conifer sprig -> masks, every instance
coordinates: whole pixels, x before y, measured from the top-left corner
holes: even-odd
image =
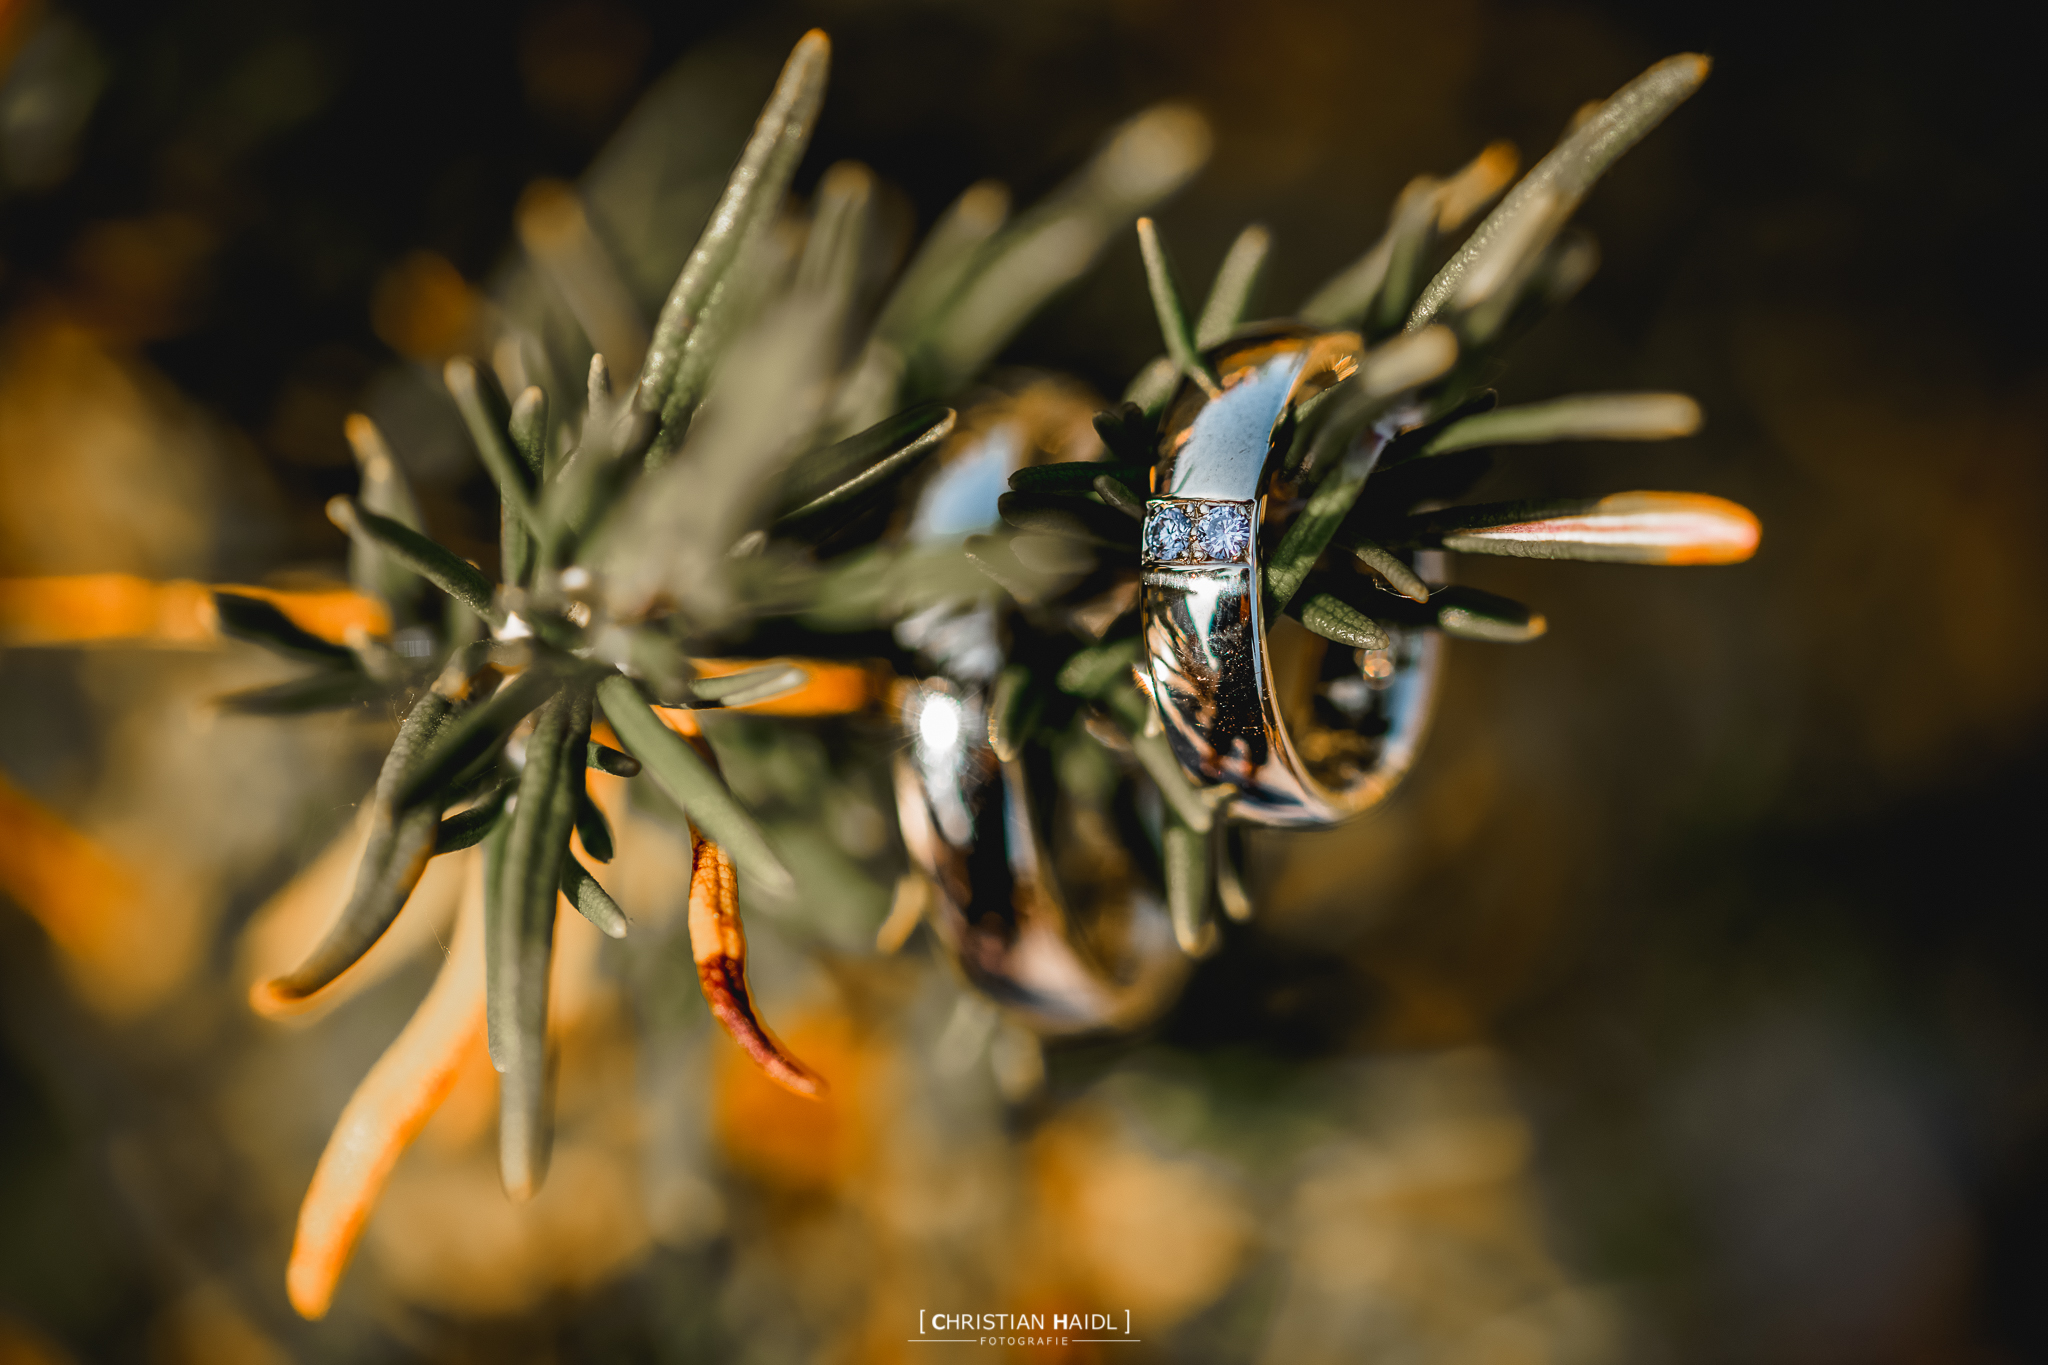
[[[350,1108],[354,1150],[324,1157],[292,1260],[293,1302],[322,1312],[387,1165],[433,1104],[420,1088],[447,1084],[478,1000],[501,1085],[501,1172],[514,1196],[530,1195],[546,1175],[548,978],[556,912],[565,901],[611,937],[631,936],[631,912],[602,885],[616,843],[587,771],[648,780],[694,825],[689,924],[694,962],[713,1014],[771,1078],[813,1097],[825,1083],[773,1040],[749,998],[739,886],[788,901],[812,890],[705,743],[701,713],[751,707],[796,716],[872,705],[877,633],[929,608],[1003,602],[1036,642],[997,673],[986,708],[996,754],[1013,762],[1084,714],[1118,728],[1160,801],[1155,868],[1181,949],[1205,954],[1220,942],[1214,912],[1251,913],[1230,852],[1226,801],[1189,783],[1157,725],[1135,630],[1139,537],[1163,413],[1181,388],[1217,392],[1216,351],[1250,315],[1272,235],[1252,226],[1233,243],[1198,313],[1187,306],[1149,213],[1195,173],[1210,143],[1199,115],[1173,104],[1139,113],[1052,196],[1014,216],[1000,185],[971,185],[890,283],[873,250],[874,176],[855,164],[829,168],[802,213],[787,198],[822,107],[831,49],[815,32],[800,40],[651,329],[635,319],[571,188],[538,186],[520,209],[521,238],[597,352],[611,344],[635,377],[622,389],[598,353],[581,394],[458,356],[444,384],[500,497],[499,559],[492,573],[434,541],[388,445],[366,417],[349,421],[362,487],[329,511],[349,535],[356,588],[382,605],[389,635],[352,627],[343,644],[303,631],[256,599],[216,596],[220,625],[318,668],[294,682],[228,700],[241,710],[279,712],[402,698],[406,717],[378,780],[354,894],[332,933],[270,994],[298,1000],[336,980],[393,922],[431,857],[465,856],[477,869],[479,913],[461,934],[430,1022],[409,1030],[371,1081],[401,1090]],[[1717,498],[1652,492],[1514,506],[1451,507],[1478,450],[1572,439],[1663,439],[1695,428],[1698,410],[1680,395],[1592,395],[1497,410],[1482,382],[1519,326],[1581,285],[1598,257],[1564,222],[1598,177],[1705,77],[1704,58],[1665,61],[1586,116],[1445,260],[1445,237],[1507,188],[1515,156],[1498,143],[1448,179],[1419,178],[1400,196],[1383,238],[1298,310],[1311,326],[1359,332],[1355,373],[1295,411],[1285,466],[1294,500],[1270,506],[1262,599],[1347,650],[1386,651],[1404,629],[1507,642],[1541,635],[1542,615],[1477,590],[1428,582],[1436,551],[1666,563],[1734,561],[1755,548],[1755,518]],[[886,536],[902,488],[972,425],[958,395],[1030,316],[1135,223],[1165,350],[1094,423],[1108,458],[1018,469],[992,532],[941,544]]]
[[[490,1055],[502,1075],[501,1162],[507,1190],[525,1197],[546,1175],[547,980],[558,898],[616,937],[630,933],[630,917],[594,872],[613,856],[612,829],[585,789],[585,765],[650,781],[689,816],[706,885],[690,918],[713,1011],[774,1078],[812,1095],[816,1077],[768,1041],[748,1001],[737,886],[787,901],[805,888],[703,745],[693,713],[706,709],[863,706],[872,693],[787,660],[734,669],[726,657],[768,621],[874,627],[949,593],[994,591],[959,549],[920,557],[873,545],[895,492],[953,433],[955,409],[929,399],[955,390],[1055,291],[1080,274],[1117,232],[1184,182],[1206,154],[1207,132],[1195,114],[1172,106],[1142,114],[1050,200],[1006,227],[1007,196],[996,186],[969,189],[879,309],[867,302],[873,176],[851,163],[827,170],[796,233],[774,232],[822,105],[831,49],[815,31],[798,43],[651,331],[622,316],[616,280],[569,186],[539,186],[520,209],[521,236],[594,344],[644,337],[633,386],[619,393],[601,353],[580,396],[526,384],[510,402],[493,369],[459,356],[444,367],[446,389],[501,500],[500,544],[495,576],[432,539],[384,437],[366,417],[348,423],[363,487],[328,510],[351,539],[353,580],[400,621],[422,620],[431,644],[401,652],[366,637],[345,648],[302,632],[262,601],[219,596],[223,626],[326,670],[230,703],[267,712],[355,702],[368,691],[407,698],[407,719],[380,776],[356,892],[336,926],[301,967],[268,987],[279,1000],[305,998],[337,979],[396,919],[429,859],[481,847],[485,1011]],[[444,612],[421,612],[423,584],[446,600]]]

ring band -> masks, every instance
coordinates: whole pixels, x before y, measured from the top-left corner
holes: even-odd
[[[1044,1035],[1064,1035],[1129,1028],[1151,1019],[1171,1002],[1189,967],[1176,943],[1162,896],[1099,819],[1062,820],[1059,805],[1068,799],[1049,771],[1053,755],[1041,745],[1028,745],[1017,759],[999,760],[988,740],[985,692],[947,679],[929,678],[903,687],[897,701],[907,743],[895,762],[899,822],[911,859],[937,889],[932,926],[971,983]],[[1063,848],[1077,844],[1074,861],[1087,868],[1085,878],[1061,877]],[[1124,790],[1144,779],[1125,771]],[[1048,811],[1034,793],[1051,793]]]
[[[1281,465],[1294,406],[1352,374],[1363,346],[1358,335],[1277,326],[1227,343],[1208,356],[1223,387],[1214,397],[1185,385],[1169,410],[1144,521],[1141,604],[1144,654],[1153,696],[1172,748],[1191,780],[1205,789],[1232,788],[1230,814],[1247,822],[1280,827],[1319,827],[1338,823],[1378,803],[1408,768],[1428,721],[1440,645],[1432,632],[1392,626],[1386,650],[1343,652],[1288,618],[1266,623],[1261,601],[1261,535],[1270,502],[1289,500]]]
[[[988,709],[1021,620],[994,602],[944,603],[896,624],[897,642],[915,657],[916,678],[898,683],[891,697],[900,728],[894,770],[898,823],[910,860],[932,889],[925,915],[941,944],[971,985],[1042,1036],[1069,1035],[1137,1026],[1167,1008],[1189,969],[1168,918],[1157,859],[1146,860],[1143,845],[1157,842],[1159,796],[1128,756],[1096,750],[1085,736],[1033,736],[1005,760],[992,743]],[[1039,442],[1018,412],[1003,420],[963,423],[914,497],[907,536],[911,543],[936,543],[998,523],[999,496],[1020,456]],[[1076,788],[1055,779],[1053,743],[1085,745],[1100,780]]]

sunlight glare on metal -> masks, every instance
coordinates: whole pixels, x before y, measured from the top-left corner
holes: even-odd
[[[927,752],[934,753],[948,752],[957,745],[961,732],[961,703],[954,698],[937,693],[927,695],[919,712],[919,737]]]

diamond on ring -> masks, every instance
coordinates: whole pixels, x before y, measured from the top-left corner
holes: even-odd
[[[1196,537],[1202,549],[1213,559],[1224,561],[1236,561],[1242,558],[1250,540],[1250,524],[1244,508],[1233,504],[1219,504],[1211,507],[1196,527]]]
[[[1158,562],[1179,559],[1187,554],[1192,531],[1188,517],[1180,508],[1172,505],[1161,505],[1153,508],[1144,532],[1144,548],[1148,557]]]
[[[1145,560],[1150,563],[1242,563],[1247,560],[1252,534],[1251,511],[1249,504],[1195,499],[1158,500],[1149,505],[1142,541]]]

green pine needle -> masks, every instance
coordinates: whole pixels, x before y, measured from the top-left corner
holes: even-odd
[[[372,544],[486,620],[501,619],[490,580],[477,568],[412,528],[367,510],[345,497],[336,496],[325,507],[331,521],[352,536]]]
[[[1545,443],[1572,440],[1654,441],[1689,436],[1698,430],[1702,417],[1697,403],[1687,395],[1670,393],[1576,395],[1477,414],[1449,424],[1416,452],[1420,458],[1485,446]]]
[[[1572,129],[1502,200],[1426,287],[1405,324],[1411,332],[1428,324],[1447,308],[1469,309],[1497,291],[1512,287],[1524,267],[1547,244],[1596,181],[1620,157],[1699,87],[1711,68],[1708,58],[1684,53],[1657,63],[1623,88]]]
[[[1180,949],[1191,957],[1205,956],[1213,947],[1215,933],[1209,882],[1211,856],[1209,831],[1190,827],[1170,812],[1162,830],[1164,880],[1170,920]]]
[[[571,854],[564,857],[560,890],[574,908],[603,933],[614,939],[626,937],[628,923],[624,912],[591,872]]]
[[[1328,592],[1311,592],[1302,605],[1299,617],[1303,625],[1316,634],[1347,647],[1370,650],[1385,649],[1391,640],[1381,625],[1335,594]]]
[[[223,635],[255,643],[282,656],[313,662],[357,668],[356,656],[351,650],[311,634],[292,622],[279,608],[269,601],[236,593],[217,591],[211,594],[219,627]]]
[[[1222,343],[1244,320],[1248,313],[1251,299],[1269,255],[1272,241],[1270,231],[1261,225],[1253,224],[1245,228],[1233,242],[1218,270],[1194,330],[1194,344],[1201,351]]]
[[[1513,600],[1460,585],[1453,585],[1438,592],[1432,600],[1437,627],[1447,634],[1470,640],[1493,643],[1525,643],[1541,637],[1547,631],[1547,622],[1544,616]]]
[[[1430,597],[1430,590],[1406,562],[1378,543],[1341,526],[1333,537],[1333,542],[1352,552],[1359,561],[1376,572],[1397,592],[1417,603],[1426,603]]]
[[[779,664],[713,677],[693,679],[689,686],[691,693],[701,701],[727,707],[743,706],[770,700],[800,688],[808,681],[809,674],[803,667]]]
[[[1009,478],[1009,486],[1013,491],[1037,493],[1081,493],[1093,490],[1097,479],[1103,477],[1114,478],[1130,487],[1149,483],[1149,466],[1126,462],[1067,461],[1026,467],[1016,470]]]
[[[794,889],[794,880],[770,846],[756,821],[692,747],[658,718],[628,678],[612,674],[597,685],[597,700],[615,733],[659,788],[678,804],[707,837],[721,846],[739,869],[770,895],[785,895]]]
[[[808,144],[823,99],[830,58],[830,43],[822,32],[813,29],[797,43],[716,206],[664,303],[641,368],[635,401],[642,412],[662,415],[664,427],[672,423],[667,407],[684,346],[701,323],[707,303],[753,236],[769,225]]]
[[[642,769],[638,761],[629,755],[596,742],[592,740],[587,749],[587,766],[615,776],[630,778],[638,775]]]
[[[538,485],[543,487],[553,478],[557,461],[551,457],[547,423],[548,405],[545,393],[538,386],[529,386],[514,400],[508,421],[508,433],[515,448]]]
[[[508,439],[509,413],[502,411],[496,389],[467,357],[450,358],[444,368],[444,381],[454,399],[482,461],[497,486],[502,501],[530,535],[538,532],[538,524],[532,494],[539,478],[539,464],[516,452]]]
[[[459,712],[440,729],[407,773],[394,801],[400,808],[430,801],[458,785],[504,747],[514,727],[560,687],[560,679],[544,667],[535,666],[505,681],[486,699]]]
[[[503,1036],[490,1039],[494,1057],[501,1060],[500,1166],[505,1188],[518,1199],[539,1188],[545,1174],[549,1139],[546,1030],[556,906],[568,836],[574,820],[573,784],[580,779],[583,766],[570,760],[585,751],[591,714],[588,688],[558,690],[535,714],[496,875],[498,915],[486,931],[487,962],[496,965],[495,986],[505,996],[493,1018],[487,1002],[487,1027],[500,1027]]]
[[[435,839],[434,852],[436,856],[469,848],[483,841],[502,816],[505,803],[510,793],[510,784],[501,784],[470,808],[440,820]]]
[[[1191,379],[1213,398],[1221,393],[1215,375],[1201,357],[1186,315],[1179,288],[1168,257],[1152,219],[1141,216],[1136,225],[1152,300],[1168,353],[1181,373]]]
[[[373,794],[369,837],[359,864],[353,893],[338,919],[299,967],[272,985],[285,998],[304,998],[332,982],[376,942],[397,916],[433,854],[440,813],[439,804],[413,804],[402,799],[409,770],[442,730],[449,714],[449,703],[431,691],[410,709],[383,766]]]
[[[235,691],[212,698],[212,705],[222,712],[236,715],[277,717],[309,714],[323,711],[360,708],[383,699],[389,690],[386,684],[355,668],[306,675],[271,685]]]
[[[891,487],[912,472],[939,449],[955,428],[957,413],[951,408],[929,403],[899,413],[855,435],[805,457],[792,468],[788,483],[793,492],[770,530],[778,536],[803,537],[839,520],[856,504]]]
[[[1142,522],[1145,514],[1143,500],[1121,480],[1103,473],[1093,480],[1093,488],[1105,505],[1112,507],[1137,521]]]

